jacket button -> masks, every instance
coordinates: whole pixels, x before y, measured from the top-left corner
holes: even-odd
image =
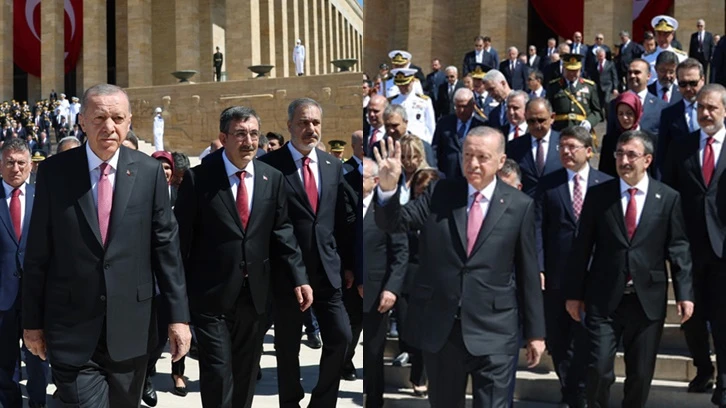
[[[466,274],[470,272],[469,271],[467,268],[463,268],[462,270],[462,274]]]
[[[110,265],[109,264],[105,264],[104,267],[105,270],[109,270],[110,269]]]
[[[105,295],[101,295],[100,298],[100,300],[105,302],[106,301],[106,297]]]

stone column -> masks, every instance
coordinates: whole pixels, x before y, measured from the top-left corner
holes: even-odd
[[[84,90],[89,88],[94,85],[107,82],[108,77],[107,54],[107,26],[106,24],[107,14],[105,5],[96,0],[83,0],[83,29],[84,31],[82,59],[82,67],[79,71],[82,76],[81,84]]]
[[[128,53],[128,87],[141,87],[153,85],[152,27],[152,0],[127,0],[128,19],[127,42],[126,48]],[[124,38],[117,37],[117,43]],[[116,61],[121,61],[118,57]]]
[[[309,0],[302,0],[303,14],[303,20],[302,41],[306,48],[305,69],[305,75],[312,75],[313,73],[311,70],[311,64],[315,50],[313,44],[311,40],[311,34],[309,6]]]
[[[281,67],[276,64],[275,57],[276,48],[275,43],[276,32],[275,19],[276,11],[274,7],[274,0],[260,0],[260,16],[261,24],[260,28],[261,46],[261,63],[266,64],[275,65],[275,68],[271,71],[270,76],[272,77],[283,76],[277,72]]]
[[[318,0],[309,0],[308,7],[312,16],[310,48],[311,52],[312,68],[311,74],[320,75],[320,55],[321,51],[319,39],[319,30],[318,26],[319,16],[318,17],[319,11],[317,6]]]
[[[632,27],[632,0],[585,0],[584,5],[584,24],[583,41],[587,44],[592,44],[597,33],[604,33],[604,43],[612,49],[613,45],[620,43],[619,32],[624,29],[631,31]],[[608,18],[602,18],[602,16],[608,16]],[[695,27],[695,19],[692,27]]]
[[[696,31],[696,23],[698,19],[704,19],[706,23],[706,31],[716,34],[724,34],[725,26],[724,4],[722,0],[699,0],[701,1],[674,0],[674,12],[673,17],[677,19],[679,26],[677,33],[678,39],[684,48],[683,51],[689,52],[690,38],[691,34]]]
[[[247,68],[252,65],[258,65],[260,61],[260,0],[225,0],[226,8],[226,22],[225,41],[227,52],[225,56],[228,76],[228,80],[237,80],[251,78],[252,74]]]
[[[322,69],[321,73],[326,74],[330,72],[330,56],[328,52],[328,24],[330,15],[329,14],[326,0],[319,0],[317,6],[319,9],[320,15],[321,37],[320,35],[321,41],[322,50],[321,59],[321,63]]]
[[[46,1],[41,3],[41,88],[41,93],[48,96],[53,88],[59,94],[64,91],[64,7],[63,2],[57,1]]]
[[[29,74],[27,78],[28,103],[30,104],[40,100],[49,98],[49,94],[43,95],[42,91],[41,82],[40,78]],[[50,138],[50,135],[47,136]]]
[[[197,82],[212,82],[214,79],[213,56],[215,50],[212,19],[212,10],[213,4],[212,0],[198,0],[199,16],[198,14],[199,22],[199,74],[193,78]]]
[[[116,39],[116,85],[123,87],[128,87],[129,83],[129,56],[128,37],[129,33],[128,16],[128,0],[116,0],[115,5],[115,13],[116,29],[115,33]]]
[[[275,38],[276,50],[275,57],[276,55],[275,64],[276,66],[274,70],[277,77],[286,77],[290,76],[290,64],[291,50],[290,46],[291,36],[291,21],[289,13],[288,0],[275,0],[274,9],[275,7],[275,25],[279,30]]]
[[[363,23],[364,27],[363,48],[366,65],[362,67],[364,71],[374,76],[378,73],[378,67],[380,63],[386,61],[391,37],[390,35],[381,35],[381,33],[390,33],[393,26],[394,28],[393,19],[394,14],[388,2],[382,1],[370,1],[364,4],[363,11]],[[396,13],[395,15],[403,21],[410,21],[406,15]],[[468,20],[462,16],[461,21],[457,23],[457,27],[460,23],[464,23]],[[457,2],[456,9],[461,6]],[[452,31],[452,36],[458,29]]]
[[[174,0],[176,4],[175,7],[175,15],[176,61],[175,65],[171,71],[182,70],[201,70],[199,58],[200,58],[199,14],[199,4],[198,0]],[[198,81],[198,78],[193,78],[192,81]]]
[[[7,34],[0,37],[0,101],[11,100],[14,94],[13,79],[14,68],[13,61],[13,36]],[[9,0],[0,0],[0,25],[2,25],[5,33],[13,33],[13,2]]]

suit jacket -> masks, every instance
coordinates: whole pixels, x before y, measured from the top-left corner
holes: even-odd
[[[522,174],[522,192],[531,197],[535,196],[537,189],[537,185],[541,177],[563,168],[559,156],[558,149],[560,133],[552,130],[550,136],[545,164],[542,174],[539,174],[536,167],[535,159],[532,154],[532,144],[533,136],[529,133],[522,136],[507,143],[506,150],[507,157],[512,159],[519,164]]]
[[[0,228],[0,313],[13,309],[19,296],[21,287],[21,278],[23,274],[23,265],[28,233],[34,201],[35,189],[33,185],[26,184],[25,197],[25,216],[22,223],[20,240],[16,237],[10,214],[4,187],[0,184],[0,223],[5,228]]]
[[[587,54],[585,55],[583,60],[584,66],[583,65],[584,72],[590,72],[592,66],[596,65],[597,61],[597,56],[593,52],[596,46],[595,44],[587,46]],[[599,47],[605,49],[606,55],[606,60],[612,60],[612,54],[610,48],[604,44]]]
[[[465,76],[470,72],[474,70],[476,63],[476,55],[475,50],[469,51],[471,52],[466,53],[463,61],[461,78]],[[487,52],[486,49],[483,53],[482,64],[493,68],[499,66],[498,56],[495,58],[494,54]]]
[[[723,193],[726,189],[726,179],[723,175],[726,164],[726,151],[722,150],[715,168],[710,184],[706,186],[703,178],[699,152],[700,140],[700,130],[689,134],[685,137],[674,139],[670,145],[663,173],[663,181],[679,192],[682,198],[683,203],[682,207],[694,260],[701,262],[708,261],[723,260],[725,255],[724,248],[726,229],[726,200]]]
[[[443,117],[438,121],[433,139],[433,148],[436,153],[438,169],[443,173],[447,179],[464,179],[461,166],[462,165],[461,156],[462,158],[463,141],[460,141],[457,132],[457,118],[455,114],[451,114]],[[484,126],[486,123],[473,116],[469,129],[470,130],[478,126]]]
[[[95,351],[102,331],[105,327],[108,354],[113,361],[121,361],[147,354],[157,345],[157,324],[153,316],[154,283],[157,282],[169,310],[171,323],[189,322],[189,314],[185,282],[178,243],[178,227],[169,203],[168,186],[159,162],[140,152],[121,146],[116,170],[112,209],[106,245],[102,244],[96,208],[91,187],[86,150],[85,146],[46,159],[38,170],[36,192],[27,244],[33,250],[26,254],[24,269],[22,308],[24,329],[44,329],[50,361],[79,366],[86,363]]]
[[[499,104],[490,111],[487,117],[487,126],[500,129],[506,126],[510,126],[505,112],[502,117],[502,111],[504,107],[504,102],[500,102]]]
[[[679,89],[678,85],[674,84],[671,89],[671,96],[667,106],[671,106],[680,102],[683,98],[683,97]],[[658,93],[658,89],[660,86],[657,81],[647,86],[648,92],[653,95],[658,99],[662,100]]]
[[[709,32],[704,32],[702,44],[699,44],[699,32],[693,32],[690,39],[689,52],[689,57],[694,58],[698,60],[703,63],[708,63],[711,59],[714,46],[713,35]]]
[[[639,124],[641,129],[650,133],[653,137],[655,142],[657,142],[661,117],[661,113],[668,105],[661,99],[648,92],[645,97],[645,101],[643,105],[643,114],[641,117]],[[617,114],[613,100],[609,103],[607,126],[606,134],[611,134],[618,133]]]
[[[366,277],[364,285],[363,313],[377,313],[380,295],[383,290],[389,291],[400,297],[402,291],[408,265],[408,237],[405,232],[389,233],[385,232],[376,226],[375,219],[375,208],[372,203],[363,219],[363,240],[364,256],[366,260]]]
[[[510,68],[510,60],[505,60],[499,65],[499,69],[505,77],[510,87],[514,90],[522,90],[527,91],[528,89],[527,79],[528,79],[529,70],[526,65],[517,60],[514,72]]]
[[[455,109],[453,98],[453,92],[450,98],[449,96],[448,89],[449,85],[448,81],[439,86],[438,91],[437,105],[434,105],[436,112],[436,116],[440,117],[454,113]],[[457,80],[454,86],[454,93],[460,88],[464,87],[463,81]]]
[[[537,195],[538,212],[537,221],[540,227],[543,258],[544,263],[542,270],[545,275],[545,290],[562,290],[569,275],[567,260],[570,255],[574,238],[577,230],[578,220],[575,218],[569,185],[569,174],[564,167],[543,177],[538,184]],[[601,183],[612,179],[612,177],[590,167],[587,183],[588,189]]]
[[[628,239],[620,193],[620,179],[613,179],[588,190],[581,215],[568,266],[571,275],[567,278],[566,299],[585,300],[586,313],[601,316],[609,316],[616,309],[622,298],[629,274],[632,278],[638,299],[648,319],[653,320],[664,320],[666,311],[668,278],[666,272],[666,260],[669,260],[675,296],[678,301],[693,300],[691,277],[691,258],[681,208],[681,198],[677,191],[651,178],[638,225],[632,240]]]
[[[685,105],[682,99],[680,103],[672,104],[662,110],[659,132],[658,143],[656,147],[655,162],[655,166],[657,170],[658,178],[661,178],[664,168],[670,147],[675,140],[682,142],[689,138],[691,134],[685,115]]]
[[[722,38],[716,46],[714,50],[711,65],[712,76],[715,82],[720,84],[726,86],[726,39]]]
[[[607,96],[611,94],[612,91],[619,88],[619,77],[614,62],[605,60],[602,74],[599,71],[599,65],[597,64],[590,68],[589,77],[598,85],[598,90],[604,98],[603,97],[603,102],[607,102]]]
[[[556,62],[548,62],[542,69],[544,80],[543,87],[547,88],[553,81],[562,77],[560,61]]]
[[[589,56],[588,55],[589,48],[587,44],[581,43],[579,49],[577,53],[584,56],[585,57]],[[570,45],[571,52],[574,53],[575,53],[574,43]]]
[[[300,250],[287,214],[288,208],[284,178],[280,172],[259,160],[253,160],[254,184],[251,210],[246,229],[242,226],[223,160],[224,149],[220,149],[210,155],[204,163],[187,171],[180,187],[175,208],[175,214],[179,224],[180,247],[188,284],[190,308],[198,313],[222,313],[233,310],[247,274],[253,302],[258,315],[266,312],[272,272],[270,262],[271,257],[287,264],[286,271],[291,274],[290,279],[297,286],[308,283]]]
[[[438,71],[429,73],[426,77],[424,84],[424,90],[425,94],[429,96],[432,100],[434,107],[438,106],[437,105],[438,99],[438,93],[440,85],[447,83],[447,79],[444,71],[440,69]]]
[[[285,189],[288,199],[288,213],[294,228],[294,234],[300,247],[308,276],[314,289],[326,278],[334,289],[341,288],[341,273],[343,269],[353,270],[354,257],[355,203],[350,203],[342,170],[342,162],[331,155],[318,149],[319,195],[317,213],[313,212],[291,153],[287,145],[257,159],[281,171],[285,179]],[[272,259],[273,276],[278,282],[273,281],[274,289],[289,293],[294,282],[290,280],[289,264],[278,259]]]
[[[636,42],[631,40],[626,47],[623,43],[619,45],[620,50],[619,54],[618,69],[619,78],[624,78],[627,74],[628,68],[630,64],[633,60],[637,58],[641,58],[645,51],[642,45]]]
[[[542,59],[543,58],[536,54],[531,64],[530,63],[530,57],[528,54],[527,59],[527,65],[530,71],[537,69],[539,70],[541,67],[541,63]]]
[[[449,337],[459,306],[463,339],[466,349],[474,356],[501,354],[516,354],[519,343],[520,312],[524,338],[529,339],[543,338],[545,334],[544,319],[535,241],[535,206],[533,200],[498,179],[488,210],[471,255],[467,257],[467,180],[446,180],[431,185],[426,192],[401,208],[397,193],[383,207],[376,201],[376,225],[389,232],[420,230],[419,241],[420,264],[426,266],[419,269],[409,298],[410,306],[404,337],[412,346],[431,353],[439,352]]]

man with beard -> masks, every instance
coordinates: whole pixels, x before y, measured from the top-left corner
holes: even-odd
[[[668,51],[660,53],[656,60],[657,81],[647,86],[649,92],[665,102],[670,106],[679,102],[682,100],[682,96],[677,85],[675,84],[676,74],[676,70],[678,63],[678,58],[675,53]]]

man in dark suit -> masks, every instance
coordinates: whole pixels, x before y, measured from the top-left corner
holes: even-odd
[[[50,155],[51,143],[47,136],[47,132],[41,131],[39,135],[38,140],[36,144],[36,149],[44,151],[46,154],[46,156]]]
[[[23,405],[18,373],[20,352],[19,341],[21,337],[21,280],[29,226],[34,200],[34,186],[26,182],[31,171],[31,160],[29,148],[22,139],[16,138],[5,141],[0,152],[2,156],[0,173],[2,174],[2,204],[0,204],[0,222],[4,227],[0,231],[0,407],[19,407]],[[28,394],[30,407],[44,407],[46,403],[46,389],[49,378],[49,363],[30,353],[23,347],[28,381],[26,387]]]
[[[397,190],[401,170],[400,145],[391,141],[377,156],[380,180],[375,212],[377,225],[389,232],[420,230],[420,264],[427,267],[419,269],[413,283],[404,339],[414,347],[422,349],[429,379],[429,400],[432,408],[464,406],[467,377],[472,375],[474,408],[510,406],[509,388],[513,379],[513,358],[518,353],[520,341],[520,322],[527,345],[527,360],[530,367],[537,365],[544,347],[544,320],[535,241],[535,206],[533,200],[498,179],[496,174],[506,161],[504,136],[497,130],[485,126],[473,128],[466,137],[463,149],[463,164],[466,180],[441,180],[417,199],[401,208]]]
[[[703,66],[706,73],[708,70],[709,62],[711,61],[713,50],[715,46],[712,33],[705,31],[705,22],[702,18],[697,21],[697,31],[691,34],[689,49],[689,57],[698,60]]]
[[[577,31],[573,34],[572,43],[570,46],[571,49],[571,53],[575,54],[579,54],[585,56],[587,56],[588,46],[582,43],[583,37],[581,32]]]
[[[568,127],[561,132],[559,144],[559,157],[563,168],[556,171],[540,179],[537,192],[538,215],[537,220],[541,237],[538,241],[543,278],[545,320],[547,332],[546,344],[554,363],[555,370],[560,381],[562,400],[571,407],[583,407],[587,405],[584,391],[587,362],[587,335],[582,325],[572,320],[566,311],[564,287],[570,273],[567,264],[583,203],[589,188],[611,179],[611,177],[590,167],[588,162],[592,154],[593,143],[591,134],[583,127]]]
[[[563,168],[556,150],[559,144],[559,132],[551,130],[554,116],[551,106],[547,100],[542,98],[537,98],[529,101],[526,106],[525,115],[528,126],[528,133],[507,143],[506,150],[507,156],[518,163],[522,172],[522,192],[534,198],[538,182],[543,176]]]
[[[486,123],[482,121],[474,114],[475,105],[472,91],[466,88],[462,88],[456,91],[453,98],[456,106],[455,113],[442,117],[437,123],[436,130],[433,139],[433,148],[436,153],[438,169],[443,173],[447,179],[463,179],[464,177],[461,166],[462,148],[465,137],[469,130],[478,126],[482,126]]]
[[[434,107],[438,106],[439,87],[447,82],[446,76],[442,70],[441,61],[437,58],[433,58],[431,65],[432,71],[427,75],[424,84],[424,93],[431,98]]]
[[[553,81],[562,77],[565,71],[563,62],[561,58],[563,56],[570,53],[570,48],[568,44],[562,43],[557,48],[556,56],[548,58],[543,60],[543,66],[541,67],[544,77],[544,85],[546,89]]]
[[[726,36],[724,36],[717,44],[714,50],[713,57],[711,63],[710,62],[712,72],[711,77],[713,78],[713,82],[726,86]]]
[[[363,132],[363,146],[366,157],[372,157],[372,148],[376,143],[384,138],[386,134],[386,130],[384,126],[383,115],[386,108],[389,104],[388,99],[381,95],[378,94],[371,96],[367,109],[367,121],[364,121]]]
[[[490,53],[485,50],[485,41],[488,37],[480,36],[475,37],[474,50],[467,53],[464,58],[462,68],[462,76],[466,76],[470,72],[474,71],[477,64],[479,64],[491,67],[499,67],[499,62],[498,57],[496,58]]]
[[[507,110],[506,103],[506,99],[511,92],[512,91],[505,77],[500,71],[495,69],[488,71],[482,80],[484,87],[490,97],[499,102],[498,106],[491,110],[487,118],[488,118],[487,126],[500,129],[505,126],[509,125],[506,114]]]
[[[540,55],[540,69],[543,70],[545,66],[551,62],[551,58],[552,54],[557,53],[557,40],[554,38],[549,38],[547,41],[547,46],[541,50]],[[568,53],[569,51],[569,45],[568,47]]]
[[[438,89],[438,95],[437,99],[438,103],[434,105],[436,112],[436,117],[439,118],[454,113],[455,107],[454,97],[456,91],[464,86],[463,82],[458,79],[458,72],[457,68],[453,66],[448,66],[445,71],[447,81],[440,85]]]
[[[680,102],[682,98],[679,88],[675,83],[676,75],[676,69],[678,65],[678,58],[674,52],[666,51],[662,51],[656,59],[656,67],[657,81],[647,86],[649,92],[665,102],[669,106]]]
[[[354,282],[353,267],[355,205],[347,205],[346,184],[343,178],[342,161],[315,148],[321,138],[322,109],[316,101],[306,98],[293,100],[288,108],[288,127],[292,140],[285,146],[258,159],[280,170],[284,176],[290,217],[302,254],[309,280],[315,294],[313,308],[318,321],[323,343],[323,352],[320,360],[318,382],[312,393],[310,407],[333,407],[336,403],[340,379],[347,348],[351,340],[351,326],[342,301],[342,287],[352,287]],[[289,266],[273,259],[272,268],[275,273],[273,284],[275,308],[275,345],[277,362],[279,401],[281,407],[297,407],[305,394],[300,382],[299,349],[303,315],[292,291],[293,283],[286,272]],[[345,270],[345,281],[340,275]]]
[[[526,65],[520,62],[518,58],[518,50],[515,46],[508,49],[508,58],[500,63],[499,69],[505,77],[510,88],[514,90],[521,90],[528,91],[527,77],[529,70]]]
[[[597,53],[597,60],[595,65],[591,66],[588,75],[595,83],[597,85],[598,95],[600,99],[600,106],[606,107],[608,102],[618,96],[619,80],[616,68],[615,63],[606,59],[605,50],[601,48]]]
[[[683,200],[683,214],[691,244],[691,250],[694,262],[694,281],[696,302],[699,307],[698,314],[710,322],[718,368],[716,387],[711,401],[721,408],[726,407],[726,395],[724,391],[726,376],[726,335],[726,317],[723,313],[725,303],[723,293],[726,283],[723,273],[726,262],[724,247],[726,228],[726,221],[723,211],[725,207],[723,192],[726,179],[723,175],[726,164],[723,147],[725,134],[724,121],[726,110],[723,101],[726,96],[726,89],[718,84],[708,84],[701,89],[697,98],[698,123],[701,129],[673,141],[669,149],[663,174],[663,180],[679,192]],[[689,386],[689,390],[703,392],[711,389],[713,366],[703,358],[707,356],[708,332],[703,324],[698,323],[699,328],[686,329],[687,341],[701,350],[693,357],[699,371]]]
[[[22,315],[25,343],[30,351],[44,359],[48,357],[60,401],[65,404],[83,407],[113,406],[134,407],[139,405],[145,377],[148,354],[157,344],[157,328],[153,302],[155,281],[170,312],[169,336],[173,361],[177,360],[187,353],[191,339],[186,289],[178,243],[178,230],[169,202],[168,185],[159,162],[142,153],[121,146],[130,125],[129,101],[124,89],[112,85],[103,84],[90,87],[83,95],[80,123],[88,136],[87,146],[48,158],[39,169],[31,223],[26,246],[34,249],[26,254],[23,280]]]
[[[591,70],[593,65],[596,65],[597,59],[597,50],[602,49],[606,50],[606,59],[611,60],[611,51],[609,47],[605,44],[604,39],[604,33],[597,33],[595,37],[594,43],[588,47],[587,51],[588,51],[583,60],[585,69],[582,71],[587,72]]]
[[[246,107],[238,106],[225,109],[221,114],[219,139],[224,148],[212,153],[204,163],[189,170],[182,181],[174,211],[179,224],[180,246],[188,284],[189,302],[199,350],[201,398],[203,407],[251,407],[266,324],[272,272],[270,262],[271,257],[288,265],[283,273],[289,273],[300,310],[306,310],[312,304],[312,290],[308,282],[300,250],[287,214],[288,208],[284,177],[279,171],[258,160],[254,160],[259,136],[259,119],[255,111]]]
[[[631,40],[630,35],[628,31],[621,31],[620,34],[621,43],[619,46],[619,58],[617,66],[618,70],[618,77],[622,87],[618,90],[624,90],[629,66],[632,61],[637,58],[641,58],[645,51],[642,45]]]
[[[655,367],[656,357],[666,313],[668,277],[666,273],[666,261],[670,261],[670,271],[679,314],[683,323],[689,319],[693,310],[693,291],[691,285],[691,259],[679,194],[669,187],[649,177],[646,172],[653,159],[653,143],[648,135],[641,131],[628,131],[620,136],[616,148],[618,178],[588,189],[568,265],[570,275],[566,282],[566,308],[572,319],[579,322],[584,318],[589,340],[589,361],[586,390],[588,406],[592,408],[609,407],[609,390],[615,379],[613,367],[618,342],[623,342],[627,375],[624,388],[623,407],[645,407]]]
[[[541,57],[537,54],[537,50],[534,45],[530,45],[528,48],[527,62],[526,63],[529,72],[540,69],[541,63]]]
[[[363,206],[363,238],[364,254],[366,261],[366,276],[363,293],[364,373],[364,393],[366,397],[366,407],[377,408],[383,407],[384,380],[383,361],[388,323],[388,312],[394,305],[401,294],[408,263],[408,237],[404,232],[392,233],[383,232],[375,223],[375,209],[372,202],[374,189],[378,183],[378,166],[373,160],[365,158],[362,194]]]

